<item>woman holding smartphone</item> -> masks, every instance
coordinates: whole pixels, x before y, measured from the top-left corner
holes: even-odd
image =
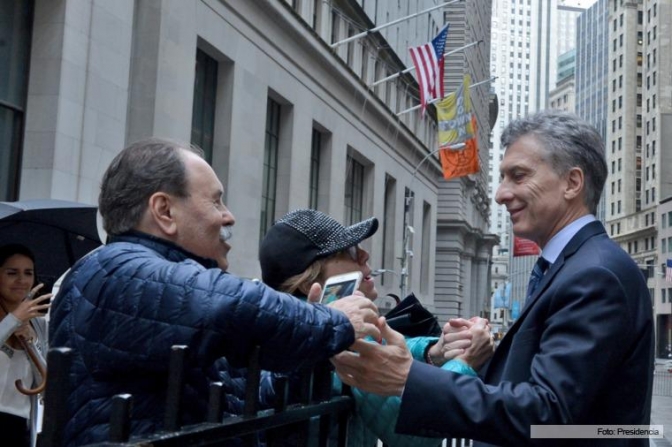
[[[43,363],[47,348],[47,334],[46,321],[42,312],[46,311],[50,305],[47,301],[52,295],[48,293],[32,300],[43,284],[35,285],[35,258],[28,248],[19,244],[11,244],[0,247],[0,339],[2,343],[0,357],[0,429],[2,445],[22,447],[30,445],[30,421],[36,420],[31,417],[31,412],[36,410],[36,397],[20,393],[14,382],[19,379],[26,388],[40,380],[36,367],[30,359],[19,338],[37,348],[34,352]]]
[[[347,278],[361,275],[358,290],[368,298],[374,301],[378,295],[369,262],[369,253],[358,244],[374,235],[378,227],[378,219],[371,218],[347,227],[322,212],[309,209],[292,211],[281,218],[269,229],[260,246],[260,261],[263,281],[273,288],[301,297],[308,297],[315,282],[324,288],[331,278],[335,285]],[[400,397],[383,397],[352,389],[357,411],[348,426],[348,445],[369,447],[375,445],[378,438],[391,447],[427,447],[441,445],[440,439],[398,435],[394,433],[400,402]],[[414,358],[458,373],[475,375],[474,367],[480,367],[492,354],[492,340],[488,331],[472,334],[472,349],[462,355],[462,359],[447,360],[445,354],[450,346],[443,343],[460,339],[447,333],[440,337],[415,337],[405,339]],[[334,374],[335,387],[340,389],[340,382]]]

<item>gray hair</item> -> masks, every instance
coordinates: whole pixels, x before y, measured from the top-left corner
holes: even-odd
[[[592,214],[596,214],[597,207],[607,178],[608,170],[603,139],[595,128],[574,114],[558,110],[546,110],[514,121],[509,124],[501,135],[501,143],[506,149],[522,137],[531,135],[539,142],[547,154],[545,158],[549,163],[552,169],[559,175],[566,175],[572,168],[577,167],[581,169],[585,179],[584,202]]]
[[[151,195],[160,191],[182,198],[189,196],[185,166],[181,150],[189,151],[203,157],[203,151],[194,146],[166,139],[151,138],[136,142],[122,150],[113,160],[103,176],[99,198],[99,209],[102,216],[104,229],[110,235],[116,235],[129,231],[138,225],[148,206],[148,200]]]

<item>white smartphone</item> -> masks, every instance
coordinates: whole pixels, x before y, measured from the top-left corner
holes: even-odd
[[[324,304],[328,304],[341,298],[347,296],[352,295],[359,287],[362,277],[361,271],[352,272],[338,275],[328,278],[323,288],[322,294],[320,298],[320,303]]]

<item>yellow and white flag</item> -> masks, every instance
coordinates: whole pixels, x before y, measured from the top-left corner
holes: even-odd
[[[448,95],[443,99],[436,103],[437,112],[439,149],[448,149],[450,145],[461,143],[474,136],[474,130],[471,125],[471,106],[469,90],[470,82],[470,75],[465,75],[463,83],[456,91]]]
[[[442,166],[444,178],[448,180],[454,178],[479,172],[480,168],[476,132],[476,120],[472,113],[469,91],[470,79],[469,75],[465,75],[463,83],[456,92],[450,94],[436,105],[438,120],[438,137],[440,152],[440,159]],[[463,143],[459,149],[454,146]]]

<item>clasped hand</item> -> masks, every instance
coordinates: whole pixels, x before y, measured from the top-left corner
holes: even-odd
[[[476,370],[490,358],[494,350],[494,344],[488,320],[476,316],[468,320],[461,318],[452,319],[444,325],[442,334],[437,343],[430,348],[428,353],[434,365],[440,366],[449,360],[457,358],[463,361]]]
[[[474,369],[480,368],[493,355],[495,346],[488,319],[473,317],[468,320],[461,318],[452,319],[444,325],[442,339],[443,340],[442,353],[446,359],[456,358],[463,361]]]
[[[342,381],[351,386],[380,395],[392,395],[401,396],[413,361],[411,354],[406,345],[403,335],[389,328],[382,316],[379,320],[382,336],[386,344],[369,343],[358,339],[352,346],[352,351],[342,352],[331,359]],[[476,370],[493,354],[494,346],[487,319],[475,317],[469,320],[461,319],[450,320],[444,327],[442,335],[436,345],[431,348],[429,354],[445,360],[452,358],[459,358]]]

